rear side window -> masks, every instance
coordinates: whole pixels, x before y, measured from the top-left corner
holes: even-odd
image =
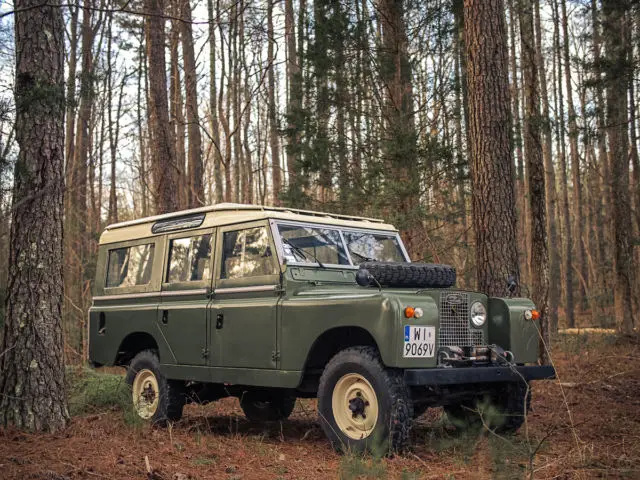
[[[140,245],[109,250],[106,286],[107,288],[122,287],[127,287],[139,285],[145,285],[149,283],[151,279],[154,251],[154,244]]]
[[[269,235],[265,226],[235,231],[225,232],[223,236],[223,251],[221,279],[230,279],[255,276],[272,275],[277,273],[277,268],[271,250],[269,242]]]
[[[169,261],[166,281],[169,283],[186,282],[208,280],[210,276],[211,240],[211,234],[195,236],[170,240],[169,253]]]

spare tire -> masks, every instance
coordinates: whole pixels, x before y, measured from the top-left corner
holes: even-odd
[[[455,268],[448,265],[438,264],[416,263],[386,262],[365,262],[359,265],[361,271],[366,270],[375,280],[369,279],[369,285],[376,286],[376,281],[382,286],[393,287],[422,288],[448,288],[454,286],[456,281],[456,272]],[[361,272],[358,276],[362,278],[367,276]]]

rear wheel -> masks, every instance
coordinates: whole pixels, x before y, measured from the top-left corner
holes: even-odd
[[[166,379],[160,370],[160,363],[156,354],[150,349],[137,354],[130,363],[126,376],[126,382],[131,387],[133,407],[138,416],[155,424],[164,425],[171,421],[178,421],[181,417],[185,400],[182,382],[174,381]]]
[[[276,421],[284,420],[288,418],[295,407],[296,397],[286,390],[280,389],[253,389],[244,392],[240,397],[240,404],[246,417],[251,421],[257,422]]]
[[[375,454],[382,454],[402,450],[408,444],[413,412],[413,406],[401,372],[384,366],[376,349],[371,347],[352,347],[339,352],[327,364],[321,377],[318,392],[318,410],[322,427],[334,448],[343,451],[368,451]]]

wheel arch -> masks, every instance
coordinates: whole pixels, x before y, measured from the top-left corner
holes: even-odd
[[[311,369],[323,367],[336,354],[340,351],[353,346],[371,346],[379,350],[378,344],[371,332],[360,326],[345,326],[335,327],[325,331],[314,341],[307,356],[304,367],[304,371]]]
[[[372,333],[360,326],[354,325],[336,327],[326,330],[316,338],[311,347],[305,361],[300,382],[299,391],[314,395],[316,393],[320,375],[331,358],[341,351],[347,348],[357,346],[370,346],[380,351],[378,343]]]
[[[131,360],[135,356],[142,351],[147,350],[154,350],[159,354],[159,346],[154,336],[148,332],[141,331],[137,331],[128,334],[121,342],[118,348],[114,362],[114,366],[126,366]]]

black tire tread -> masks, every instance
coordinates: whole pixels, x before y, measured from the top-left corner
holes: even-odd
[[[241,407],[246,417],[253,422],[268,422],[281,421],[287,419],[294,410],[297,397],[287,390],[273,389],[252,389],[244,392],[239,398]],[[268,408],[260,408],[255,405],[257,401],[268,402]]]
[[[441,264],[419,263],[385,262],[365,262],[360,265],[360,269],[366,269],[377,281],[381,285],[389,287],[422,288],[448,288],[454,286],[456,282],[456,269],[448,265]],[[373,280],[369,285],[376,286]]]

